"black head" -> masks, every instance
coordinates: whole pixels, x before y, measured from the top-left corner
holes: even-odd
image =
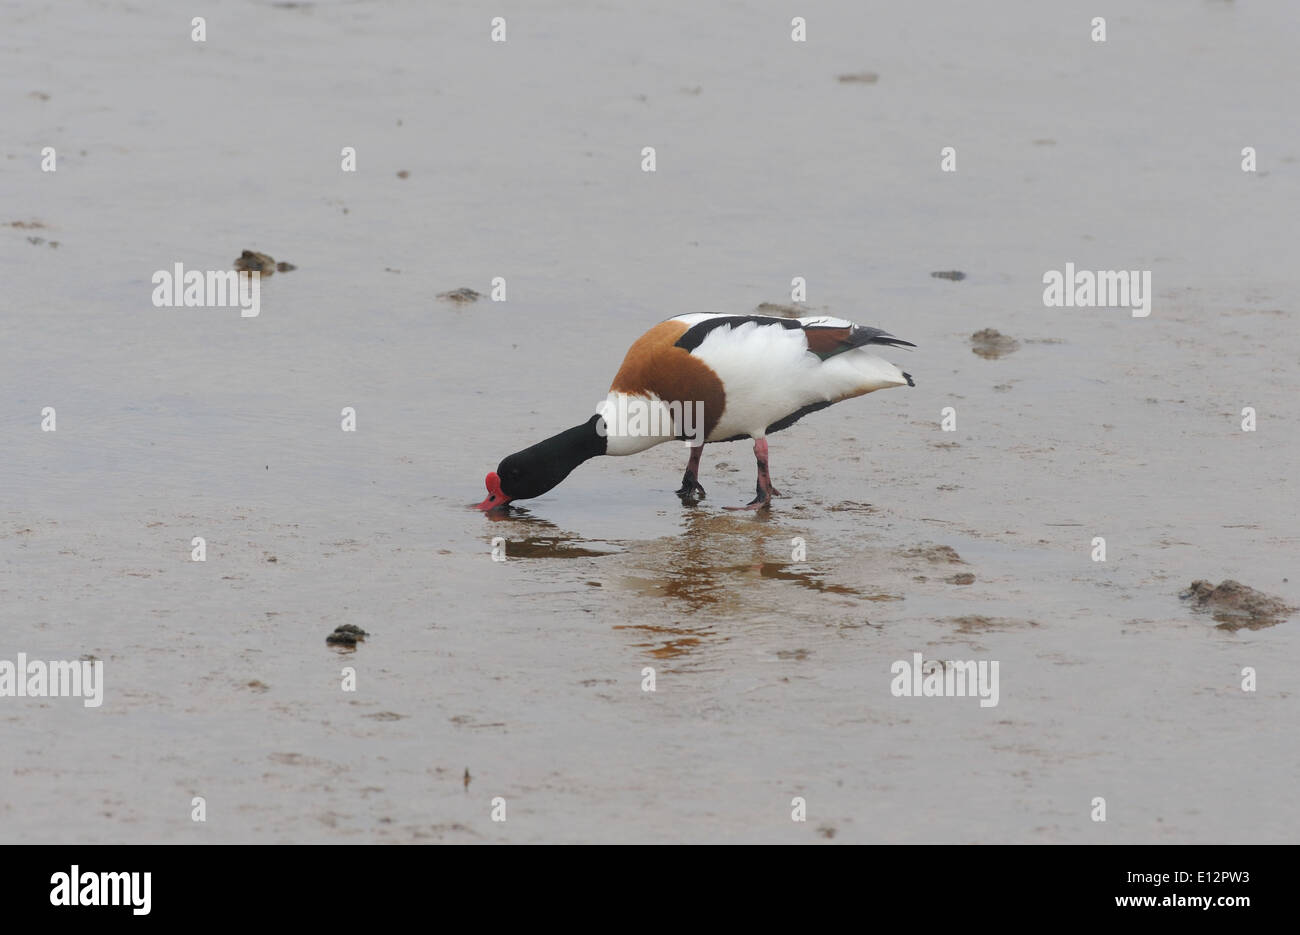
[[[505,457],[497,467],[498,482],[503,492],[511,499],[529,499],[539,497],[561,483],[576,465],[567,465],[551,453],[535,446]]]
[[[592,457],[605,453],[605,438],[595,429],[600,416],[593,416],[589,421],[504,458],[495,472],[488,475],[486,481],[489,496],[478,508],[486,510],[497,508],[513,500],[539,497],[558,485],[580,464]]]

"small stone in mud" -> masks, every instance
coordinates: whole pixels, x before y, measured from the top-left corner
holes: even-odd
[[[976,579],[974,574],[970,573],[960,573],[943,579],[945,583],[957,585],[968,585],[973,584]]]
[[[947,279],[953,281],[963,281],[966,277],[966,273],[955,270],[949,271],[935,271],[930,274],[933,278]]]
[[[1178,595],[1185,600],[1191,600],[1196,609],[1209,612],[1218,623],[1218,628],[1227,630],[1248,629],[1258,629],[1279,624],[1298,609],[1278,599],[1230,579],[1225,579],[1217,587],[1204,579],[1194,581],[1189,588]]]
[[[399,170],[395,175],[400,179],[407,179],[410,174],[408,170]]]
[[[259,680],[253,680],[248,682],[246,687],[256,692],[263,693],[269,690],[269,686]]]
[[[1019,343],[1016,339],[1003,335],[995,329],[987,328],[972,334],[971,339],[973,353],[987,359],[995,359],[1010,353],[1018,349]]]
[[[275,261],[269,255],[249,250],[244,250],[239,258],[234,261],[233,267],[239,271],[256,272],[269,276],[275,272]]]
[[[474,302],[481,298],[481,294],[472,289],[466,288],[461,288],[438,294],[436,298],[446,301],[453,302],[459,304],[466,304]]]
[[[355,646],[358,641],[364,641],[369,634],[355,625],[347,624],[338,627],[326,637],[327,644],[334,644],[348,646]]]
[[[842,74],[837,76],[837,80],[842,83],[853,83],[874,84],[878,81],[879,75],[873,72],[866,71],[862,72]]]

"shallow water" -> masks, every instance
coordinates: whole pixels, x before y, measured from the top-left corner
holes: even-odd
[[[0,841],[1296,841],[1298,617],[1262,630],[1224,631],[1176,597],[1194,578],[1235,578],[1297,605],[1297,278],[1292,243],[1300,174],[1300,129],[1292,117],[1300,11],[1279,3],[1128,3],[1102,46],[1087,40],[1094,4],[1000,3],[996,17],[964,3],[816,6],[806,47],[788,42],[788,19],[757,4],[625,11],[559,3],[509,18],[509,42],[487,43],[487,17],[470,4],[241,5],[211,14],[206,45],[159,5],[71,10],[24,5],[0,13],[8,133],[0,154],[0,258],[9,292],[0,326],[0,596],[5,610],[0,657],[104,659],[105,704],[0,697]],[[787,302],[792,276],[808,277],[810,307],[882,327],[920,347],[886,354],[918,380],[814,415],[771,439],[773,481],[786,495],[766,514],[725,512],[753,496],[753,457],[744,443],[705,449],[702,505],[685,509],[674,497],[686,456],[677,445],[584,465],[563,485],[505,518],[470,511],[499,458],[589,416],[634,337],[665,316]],[[175,263],[222,270],[247,247],[299,266],[262,284],[262,314],[152,307],[150,275]],[[1043,307],[1041,275],[1064,266],[1153,269],[1153,313]],[[893,698],[889,665],[912,656],[999,661],[1001,700]],[[507,277],[509,302],[451,306],[434,294]],[[998,358],[975,354],[969,336],[990,327],[1021,342]],[[327,647],[324,636],[346,622],[371,633],[354,653]],[[958,147],[958,173],[937,171],[941,146]],[[358,174],[338,171],[343,145],[358,147]],[[34,170],[45,145],[58,148],[57,173]],[[1259,149],[1260,172],[1239,171],[1244,145]],[[643,145],[658,147],[658,172],[639,171]],[[57,408],[58,432],[38,431],[43,406]],[[1239,431],[1242,406],[1259,412],[1258,432]],[[189,561],[191,537],[207,538],[207,562]],[[358,432],[339,431],[342,407],[356,407]],[[1242,667],[1259,670],[1258,691],[1240,691]],[[192,796],[207,798],[208,821],[191,822]],[[339,691],[343,666],[357,669],[357,692]],[[790,821],[792,797],[807,798],[808,821]],[[1090,820],[1093,797],[1107,798],[1107,822]],[[493,797],[506,797],[508,821],[490,820]],[[942,408],[957,410],[957,432],[940,430]],[[1107,562],[1091,561],[1093,537],[1106,538]],[[836,81],[868,70],[876,84]]]

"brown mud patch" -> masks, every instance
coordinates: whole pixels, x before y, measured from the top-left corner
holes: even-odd
[[[956,626],[956,633],[970,635],[1039,627],[1036,621],[1011,618],[995,618],[982,615],[967,615],[947,619]]]
[[[966,564],[952,547],[944,545],[930,545],[906,550],[902,554],[907,557],[924,559],[934,564]]]
[[[276,262],[270,255],[246,249],[242,251],[241,256],[233,262],[233,266],[237,271],[256,272],[268,277],[278,271],[283,273],[296,269],[295,265],[284,261]]]
[[[437,299],[459,305],[470,304],[479,300],[483,296],[475,290],[468,288],[459,288],[457,289],[437,294]]]
[[[986,328],[971,335],[972,352],[978,356],[987,359],[996,359],[1016,351],[1020,345],[1018,340],[1002,334],[995,329]]]
[[[1296,607],[1287,604],[1279,598],[1269,595],[1227,578],[1216,587],[1206,580],[1198,579],[1179,595],[1182,599],[1191,601],[1194,609],[1211,614],[1216,621],[1218,628],[1233,631],[1240,629],[1260,629],[1276,625],[1297,611]]]

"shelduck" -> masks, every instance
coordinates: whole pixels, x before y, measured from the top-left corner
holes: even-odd
[[[790,426],[806,415],[841,401],[893,386],[915,386],[912,376],[870,352],[869,346],[915,347],[879,329],[832,317],[783,318],[754,315],[694,314],[673,317],[651,328],[630,347],[605,400],[589,420],[503,459],[485,478],[488,497],[476,507],[484,511],[502,508],[512,501],[539,497],[562,482],[577,466],[597,455],[629,455],[677,438],[692,446],[678,495],[686,504],[706,495],[698,475],[703,444],[752,439],[757,466],[756,497],[745,506],[727,509],[761,509],[779,494],[769,476],[767,436]]]

